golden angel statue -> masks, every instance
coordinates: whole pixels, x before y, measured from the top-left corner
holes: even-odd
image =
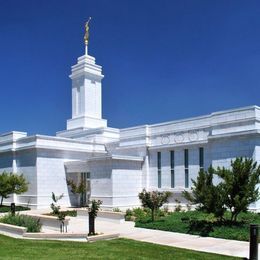
[[[91,18],[90,16],[88,20],[85,24],[85,32],[84,39],[86,46],[88,44],[89,38],[89,23],[91,19]]]

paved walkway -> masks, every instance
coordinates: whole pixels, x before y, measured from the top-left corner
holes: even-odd
[[[242,257],[248,257],[249,253],[249,243],[240,241],[212,238],[201,237],[192,235],[163,231],[140,228],[135,228],[133,222],[127,222],[119,224],[111,222],[97,220],[96,224],[96,228],[97,232],[110,233],[120,233],[120,237],[158,244],[194,250],[219,254]],[[69,232],[80,232],[87,231],[88,227],[87,219],[72,218],[70,224],[70,228]]]

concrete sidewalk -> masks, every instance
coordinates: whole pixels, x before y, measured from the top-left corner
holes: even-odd
[[[110,233],[120,233],[120,237],[158,244],[181,248],[226,255],[232,256],[245,257],[249,257],[249,243],[247,242],[206,237],[170,232],[164,231],[140,228],[135,228],[133,222],[127,222],[119,224],[106,221],[99,221],[97,218],[96,224],[96,228],[97,232]],[[85,230],[87,233],[88,227],[87,219],[71,218],[70,227],[70,232],[77,232]]]

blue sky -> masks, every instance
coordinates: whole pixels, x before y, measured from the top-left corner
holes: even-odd
[[[167,121],[206,114],[220,110],[256,104],[260,105],[260,1],[220,0],[215,1],[201,0],[162,0],[158,1],[142,0],[97,0],[93,1],[83,0],[43,0],[0,0],[0,132],[15,130],[26,131],[30,134],[53,134],[57,131],[65,129],[66,120],[71,117],[71,82],[69,78],[70,68],[84,52],[84,22],[89,16],[93,17],[91,24],[89,54],[96,57],[97,64],[102,65],[105,77],[103,81],[103,118],[108,119],[109,126],[119,128]]]

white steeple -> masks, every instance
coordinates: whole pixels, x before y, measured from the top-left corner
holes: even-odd
[[[104,76],[102,74],[102,67],[95,63],[95,58],[89,55],[88,54],[88,44],[89,36],[88,32],[89,28],[88,26],[89,20],[86,24],[85,45],[85,55],[78,58],[78,61],[76,65],[72,66],[72,72],[70,76],[72,80],[72,119],[67,120],[67,130],[78,128],[88,128],[86,129],[94,128],[107,127],[107,121],[102,118],[102,84],[101,82]]]

